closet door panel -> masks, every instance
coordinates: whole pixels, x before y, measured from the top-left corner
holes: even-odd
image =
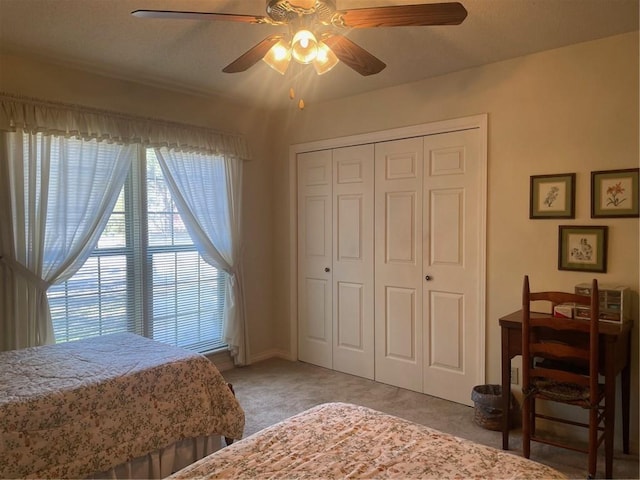
[[[385,329],[385,349],[384,354],[385,358],[397,360],[401,362],[406,361],[414,363],[417,362],[416,354],[417,350],[416,348],[418,343],[415,335],[417,318],[416,317],[416,306],[417,294],[416,289],[410,288],[402,288],[387,286],[385,290],[386,295],[385,304],[386,308],[385,315],[386,320]]]
[[[404,270],[411,275],[411,266],[416,264],[417,253],[416,236],[413,231],[416,229],[417,191],[392,191],[386,193],[384,202],[385,212],[384,245],[385,245],[384,260],[387,265],[395,265],[400,270]],[[403,265],[409,267],[403,269]]]
[[[463,337],[463,321],[464,317],[463,306],[464,297],[459,294],[435,291],[431,291],[429,298],[425,300],[430,307],[429,316],[432,320],[428,324],[429,328],[426,334],[431,339],[429,363],[430,366],[455,372],[461,372],[463,365],[464,352]],[[446,338],[446,341],[438,341]]]
[[[303,288],[303,292],[306,299],[304,313],[304,322],[305,338],[309,341],[318,342],[324,345],[329,342],[331,330],[327,330],[327,324],[326,319],[330,312],[331,300],[331,286],[327,280],[308,277]]]
[[[339,148],[333,151],[333,231],[333,293],[334,297],[333,312],[333,369],[371,379],[374,375],[374,319],[373,301],[374,297],[373,271],[373,164],[373,145],[368,145]]]
[[[332,329],[333,289],[331,268],[332,256],[332,163],[331,150],[298,154],[298,318],[298,337],[299,359],[310,363],[332,369]]]
[[[423,143],[421,137],[375,144],[375,231],[376,235],[375,254],[375,312],[375,366],[376,380],[416,391],[422,391],[422,370],[423,366],[422,341],[422,299],[421,292],[422,258],[421,242],[422,226],[422,171]]]
[[[463,263],[462,249],[464,245],[464,190],[459,188],[449,188],[447,189],[429,189],[430,196],[429,201],[431,206],[428,221],[429,229],[432,233],[429,237],[428,265],[433,266],[438,265],[456,267],[461,267]]]
[[[364,313],[365,307],[363,301],[364,287],[361,283],[341,282],[337,282],[336,288],[337,296],[337,318],[336,347],[339,349],[346,349],[358,351],[364,351],[365,318]]]

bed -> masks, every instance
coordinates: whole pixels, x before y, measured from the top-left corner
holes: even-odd
[[[50,478],[123,477],[162,478],[224,446],[222,438],[240,439],[244,428],[244,413],[221,374],[206,357],[129,333],[122,333],[82,340],[0,353],[0,478]]]
[[[549,479],[566,478],[563,474],[549,467],[510,453],[466,440],[412,422],[361,406],[342,403],[327,403],[315,407],[256,433],[189,466],[172,475],[169,480],[226,478],[241,479],[285,478],[432,478],[443,479],[452,478]]]

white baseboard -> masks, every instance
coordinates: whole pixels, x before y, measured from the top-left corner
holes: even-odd
[[[276,349],[272,349],[265,351],[258,354],[251,355],[250,363],[255,363],[266,360],[272,358],[280,358],[291,361],[297,360],[291,356],[290,352],[286,350]]]
[[[232,369],[235,367],[231,356],[228,351],[220,351],[204,355],[216,365],[216,368],[221,372]],[[291,361],[295,361],[295,360],[288,351],[279,349],[271,349],[255,355],[251,356],[249,364],[252,364],[272,358],[280,358]]]

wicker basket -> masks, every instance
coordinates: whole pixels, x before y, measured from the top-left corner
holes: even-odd
[[[502,421],[503,417],[502,404],[502,390],[501,385],[481,385],[473,387],[471,398],[473,400],[475,408],[474,415],[474,423],[486,429],[491,430],[498,431],[502,429]],[[511,393],[510,409],[513,409],[515,399]],[[510,419],[514,416],[510,414]]]

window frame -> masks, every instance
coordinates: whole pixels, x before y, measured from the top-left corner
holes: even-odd
[[[194,252],[198,255],[199,263],[197,269],[199,277],[203,261],[194,244],[152,245],[149,236],[149,211],[148,196],[149,186],[147,174],[149,152],[155,155],[154,149],[139,146],[136,157],[132,165],[122,188],[124,193],[125,245],[120,247],[100,247],[99,243],[88,258],[97,258],[122,255],[126,260],[126,331],[139,334],[154,339],[154,300],[153,269],[154,254]],[[213,353],[227,349],[223,331],[224,305],[227,273],[213,266],[218,271],[217,280],[218,286],[217,297],[223,301],[220,311],[220,339],[210,341],[202,340],[186,345],[178,346],[205,354]],[[172,199],[172,214],[179,214]],[[69,291],[67,281],[63,282],[65,293]],[[56,341],[66,341],[73,340],[68,338]],[[202,345],[209,345],[205,349]],[[198,323],[197,330],[201,329]]]

